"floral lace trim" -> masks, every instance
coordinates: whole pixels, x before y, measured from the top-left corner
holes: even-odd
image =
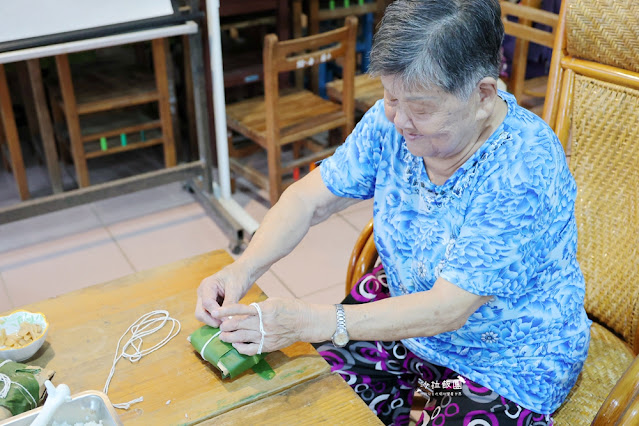
[[[475,179],[478,173],[480,165],[489,160],[494,159],[495,151],[501,147],[506,141],[512,140],[512,135],[506,131],[502,131],[499,135],[481,154],[472,164],[468,166],[461,177],[450,187],[446,184],[436,190],[427,187],[427,183],[420,179],[421,171],[423,166],[421,158],[413,156],[404,146],[404,152],[403,159],[406,164],[405,174],[415,193],[419,193],[425,204],[426,211],[429,212],[436,208],[441,208],[449,204],[453,198],[459,199],[465,191]]]

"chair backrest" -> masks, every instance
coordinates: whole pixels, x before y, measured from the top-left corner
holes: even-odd
[[[304,69],[317,64],[342,58],[344,86],[344,98],[341,111],[337,113],[330,113],[332,117],[323,117],[321,113],[314,119],[302,124],[294,129],[284,129],[283,132],[300,134],[304,132],[304,126],[309,129],[316,128],[318,123],[325,119],[335,119],[337,114],[343,119],[347,134],[354,128],[354,86],[355,64],[355,49],[357,26],[357,19],[353,17],[347,17],[344,26],[334,30],[315,35],[283,41],[279,41],[275,34],[270,34],[265,37],[263,53],[265,102],[266,106],[267,139],[271,137],[279,140],[279,134],[280,130],[277,107],[279,96],[279,73]],[[306,105],[300,105],[300,109],[304,109]]]
[[[329,3],[329,7],[320,7],[320,0],[294,0],[294,2],[305,3],[308,20],[308,35],[320,33],[321,23],[330,22],[333,26],[348,16],[358,17],[360,26],[357,31],[361,33],[356,44],[356,49],[361,67],[360,71],[365,72],[368,68],[370,51],[372,47],[373,35],[377,24],[383,16],[384,10],[391,0],[367,0],[355,1],[341,0]],[[324,96],[325,84],[332,80],[326,67],[323,71],[316,65],[311,71],[311,88]]]
[[[372,270],[378,257],[376,247],[374,242],[373,225],[372,217],[369,222],[364,227],[356,241],[349,260],[345,284],[345,293],[347,297],[354,286],[364,274]]]
[[[622,337],[637,353],[639,349],[638,327],[639,323],[639,142],[639,34],[639,3],[635,0],[564,0],[554,49],[543,117],[554,129],[569,155],[570,169],[577,182],[577,198],[575,211],[578,228],[578,257],[586,282],[586,309],[590,315]]]
[[[515,48],[513,54],[512,68],[508,86],[512,94],[520,101],[524,93],[524,89],[529,43],[532,42],[549,48],[553,47],[558,20],[558,14],[539,9],[542,0],[524,0],[520,3],[513,3],[509,1],[503,0],[500,2],[505,33],[515,37]],[[551,31],[548,31],[534,27],[535,23],[543,25]],[[533,95],[543,97],[544,93],[534,93]],[[518,21],[512,21],[507,17],[515,17]]]

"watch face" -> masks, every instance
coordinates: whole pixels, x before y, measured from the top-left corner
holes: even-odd
[[[344,332],[340,332],[342,333],[336,333],[333,338],[333,343],[337,346],[342,347],[344,346],[348,343],[349,339],[348,335]]]

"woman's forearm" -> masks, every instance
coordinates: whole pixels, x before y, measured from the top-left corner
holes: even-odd
[[[307,233],[310,227],[324,220],[335,212],[359,200],[347,199],[335,196],[326,187],[323,182],[318,168],[301,180],[290,186],[282,195],[277,203],[269,210],[242,256],[235,262],[234,267],[246,268],[249,273],[251,283],[255,281],[277,261],[291,252],[299,243]]]
[[[465,291],[444,280],[438,282],[431,290],[403,296],[393,297],[374,302],[354,305],[344,305],[347,329],[351,340],[391,341],[414,337],[431,336],[460,328],[479,307],[490,300],[491,296],[478,296]],[[312,305],[310,317],[307,321],[308,334],[304,340],[315,342],[330,340],[336,328],[336,317],[335,308],[330,305]]]
[[[307,233],[311,225],[313,214],[310,206],[305,205],[292,187],[291,189],[283,194],[280,199],[267,213],[247,247],[239,259],[235,262],[235,266],[245,268],[249,271],[250,281],[253,282],[269,269],[271,265],[292,251]]]

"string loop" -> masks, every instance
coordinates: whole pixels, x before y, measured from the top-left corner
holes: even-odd
[[[139,361],[142,357],[155,351],[165,345],[181,331],[181,323],[176,319],[170,317],[168,311],[164,310],[154,310],[144,315],[134,322],[119,339],[116,350],[111,370],[104,386],[103,391],[107,396],[110,383],[115,373],[116,365],[121,358],[125,358],[134,363]],[[165,338],[152,347],[147,349],[142,349],[143,342],[143,338],[159,331],[168,323],[166,322],[171,322],[171,329]],[[143,401],[143,396],[125,403],[111,404],[116,408],[128,410],[132,404]],[[122,341],[130,331],[132,335],[120,349]],[[128,348],[132,348],[134,352],[127,352]]]
[[[258,314],[259,320],[259,326],[261,335],[261,339],[259,344],[257,353],[258,355],[262,353],[262,351],[266,334],[263,324],[263,318],[261,309],[258,303],[255,302],[250,304],[251,306],[255,307]]]

